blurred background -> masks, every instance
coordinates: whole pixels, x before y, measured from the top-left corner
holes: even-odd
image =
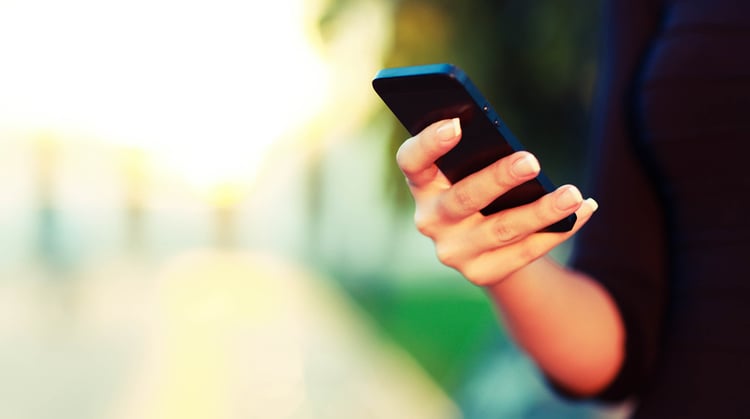
[[[595,74],[597,3],[580,0],[462,0],[362,0],[188,1],[0,0],[0,418],[590,418],[619,417],[619,410],[566,402],[552,394],[527,358],[510,342],[483,292],[437,262],[431,244],[412,227],[412,205],[393,155],[407,135],[370,88],[370,80],[381,67],[442,62],[456,63],[468,73],[527,147],[538,155],[554,183],[580,183],[584,176],[588,105]],[[562,247],[553,256],[564,261],[567,249]]]

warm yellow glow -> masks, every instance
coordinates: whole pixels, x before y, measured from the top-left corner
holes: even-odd
[[[309,26],[309,3],[302,0],[280,0],[257,2],[234,0],[203,1],[133,0],[125,2],[32,0],[12,1],[0,2],[0,93],[0,129],[48,129],[59,132],[82,134],[148,151],[161,166],[176,171],[197,186],[210,188],[225,181],[251,180],[270,145],[286,133],[310,120],[326,98],[328,76]]]
[[[141,362],[130,367],[132,381],[125,388],[121,400],[104,417],[114,419],[200,419],[271,418],[308,419],[317,418],[346,419],[363,417],[363,405],[367,408],[365,418],[388,418],[443,419],[460,417],[453,403],[404,351],[377,336],[374,325],[326,278],[321,278],[287,261],[268,254],[237,252],[195,251],[178,256],[163,269],[149,291],[153,304],[147,315],[150,329]]]

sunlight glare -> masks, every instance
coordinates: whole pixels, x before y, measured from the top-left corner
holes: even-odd
[[[125,2],[29,0],[4,2],[0,6],[0,56],[4,57],[0,75],[0,129],[44,129],[93,136],[112,143],[145,150],[161,164],[200,187],[212,187],[223,182],[250,181],[269,147],[282,136],[312,119],[327,93],[327,70],[317,51],[316,35],[309,27],[305,0],[278,0],[262,2],[218,1],[137,0]]]

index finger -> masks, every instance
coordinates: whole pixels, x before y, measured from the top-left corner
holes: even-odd
[[[399,167],[406,177],[408,183],[412,186],[419,188],[435,180],[440,172],[435,164],[436,160],[452,148],[459,140],[461,136],[461,128],[459,118],[440,121],[429,126],[415,136],[407,140],[400,146],[396,157]]]

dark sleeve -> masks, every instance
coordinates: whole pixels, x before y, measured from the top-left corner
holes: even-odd
[[[658,351],[666,290],[666,239],[663,210],[654,185],[636,149],[633,128],[629,117],[632,85],[651,42],[659,27],[662,13],[661,2],[644,0],[605,0],[603,10],[603,38],[598,86],[593,108],[592,149],[591,153],[592,167],[589,185],[585,193],[595,198],[600,204],[598,211],[576,237],[571,266],[592,276],[610,292],[618,307],[624,321],[626,334],[626,359],[616,378],[597,398],[607,401],[618,401],[637,394],[648,376]]]

